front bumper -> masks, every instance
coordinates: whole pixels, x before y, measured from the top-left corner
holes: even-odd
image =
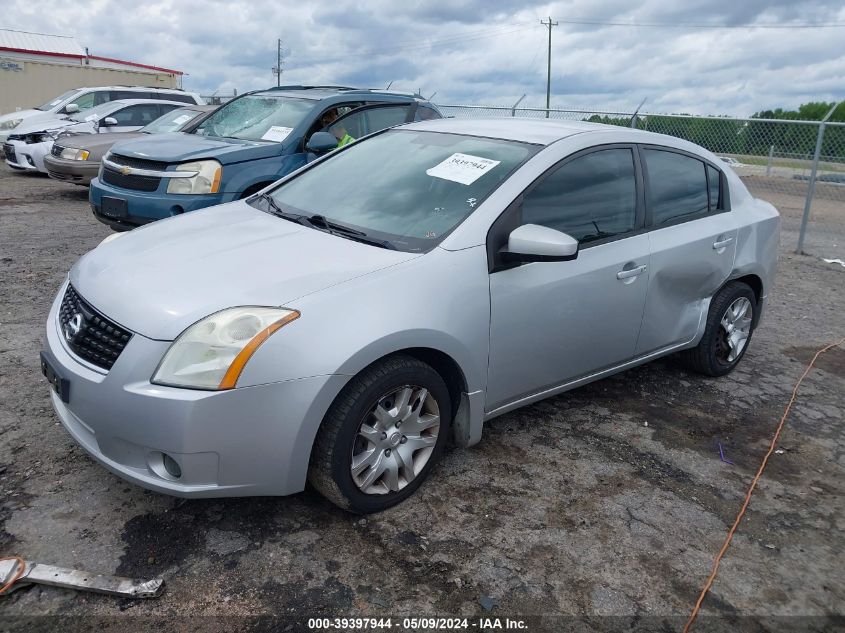
[[[195,210],[231,201],[237,198],[238,193],[227,193],[187,195],[166,194],[168,179],[163,178],[156,191],[148,192],[119,188],[104,182],[98,177],[90,181],[89,200],[95,217],[102,222],[108,224],[114,228],[130,228]],[[126,201],[126,215],[119,218],[107,216],[102,213],[102,200],[104,196]]]
[[[91,162],[87,161],[63,159],[52,155],[47,155],[44,159],[44,165],[49,177],[59,180],[81,185],[89,185],[91,180],[96,177],[100,167],[100,163],[96,161]]]
[[[345,376],[321,376],[222,391],[206,391],[159,386],[148,382],[170,343],[134,335],[110,371],[99,369],[74,356],[66,346],[55,315],[67,284],[63,285],[48,317],[45,355],[53,369],[69,382],[69,400],[65,404],[54,390],[51,394],[54,410],[67,431],[94,458],[118,476],[145,488],[181,497],[212,497],[292,494],[304,488],[311,445],[327,408],[345,383]],[[164,454],[173,459],[181,468],[181,476],[175,479],[164,468]]]
[[[22,141],[16,140],[6,140],[3,144],[4,157],[7,165],[15,169],[48,173],[44,164],[44,157],[49,154],[52,146],[53,140],[40,143],[36,143],[28,144]]]

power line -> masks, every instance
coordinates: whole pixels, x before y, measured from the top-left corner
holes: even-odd
[[[840,28],[845,27],[845,23],[807,23],[785,24],[761,24],[755,23],[733,24],[681,23],[639,22],[601,21],[595,20],[561,19],[560,22],[567,24],[624,27],[684,28],[719,29],[803,29],[826,28]]]

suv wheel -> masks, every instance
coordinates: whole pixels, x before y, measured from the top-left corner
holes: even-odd
[[[308,480],[323,495],[338,506],[356,513],[378,512],[399,503],[411,495],[427,477],[444,448],[451,424],[451,403],[447,386],[439,374],[427,364],[409,356],[395,356],[365,370],[350,381],[331,406],[320,428],[312,450]]]

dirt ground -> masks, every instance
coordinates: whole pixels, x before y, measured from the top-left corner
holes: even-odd
[[[165,630],[308,630],[306,617],[393,616],[392,629],[401,630],[403,616],[466,616],[471,630],[493,630],[478,618],[524,618],[529,631],[639,629],[679,631],[698,595],[796,381],[817,347],[845,335],[845,268],[793,252],[801,201],[771,200],[785,211],[781,268],[768,313],[739,369],[724,379],[708,379],[682,371],[672,359],[662,360],[506,415],[487,424],[481,444],[469,450],[451,450],[416,496],[388,512],[364,518],[347,515],[310,491],[287,498],[181,501],[129,485],[98,466],[72,441],[53,415],[38,360],[49,303],[73,261],[110,233],[88,211],[87,190],[37,176],[16,174],[0,167],[0,554],[95,572],[166,579],[166,593],[156,600],[132,601],[37,586],[0,598],[0,630],[72,629],[129,631],[167,617]],[[806,380],[785,431],[731,547],[694,630],[835,630],[845,612],[845,349],[837,348],[822,357]]]

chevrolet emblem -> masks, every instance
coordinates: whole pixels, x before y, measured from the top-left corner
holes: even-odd
[[[129,175],[131,172],[131,168],[126,166],[122,166],[120,169],[120,173],[125,176]]]

